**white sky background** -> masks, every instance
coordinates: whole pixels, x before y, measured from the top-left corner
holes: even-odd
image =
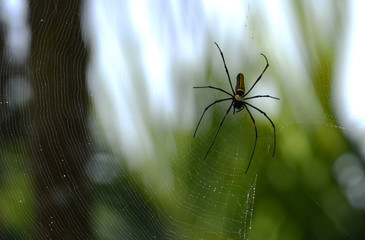
[[[122,147],[122,151],[130,161],[139,161],[154,156],[154,148],[148,125],[158,123],[165,128],[181,126],[192,129],[195,125],[193,86],[202,83],[202,79],[192,79],[203,73],[203,63],[208,50],[219,61],[213,41],[219,43],[230,63],[229,67],[233,78],[240,65],[239,49],[244,48],[244,52],[253,57],[259,52],[264,52],[270,55],[270,59],[283,71],[290,71],[285,76],[292,76],[291,70],[303,78],[293,78],[285,84],[292,89],[307,93],[302,96],[303,107],[311,106],[307,102],[314,94],[313,86],[306,79],[304,65],[300,56],[301,42],[296,39],[295,26],[290,25],[290,14],[286,11],[287,5],[285,0],[269,1],[259,4],[254,1],[152,1],[143,0],[133,1],[110,1],[106,4],[96,0],[87,2],[86,9],[90,16],[89,31],[90,42],[94,51],[89,76],[90,84],[98,111],[111,142]],[[339,81],[341,91],[335,94],[339,108],[339,118],[344,126],[358,131],[364,128],[365,110],[361,105],[365,102],[365,98],[362,92],[365,86],[361,71],[362,60],[364,31],[360,26],[362,14],[351,14],[351,31],[343,49],[345,62],[338,65],[339,72],[334,82],[335,86]],[[266,30],[267,42],[264,49],[257,49],[254,43],[259,38],[249,23],[253,20],[262,22],[262,27]],[[184,102],[182,107],[176,99],[176,81],[184,81],[178,91],[185,92],[179,100]],[[365,8],[361,2],[357,1],[351,4],[353,12],[359,13]],[[185,78],[176,78],[178,69],[182,69]],[[318,12],[317,16],[326,20],[326,15]],[[319,9],[325,9],[326,0],[315,4],[325,5]],[[256,20],[257,16],[265,16],[265,18]],[[289,61],[292,69],[286,68]],[[363,133],[359,139],[364,139]]]

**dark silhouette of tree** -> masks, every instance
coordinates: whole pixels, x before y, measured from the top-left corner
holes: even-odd
[[[45,238],[50,239],[90,239],[89,194],[87,188],[88,181],[85,172],[84,166],[90,155],[87,127],[87,92],[85,78],[86,51],[82,40],[80,22],[80,1],[71,0],[55,1],[42,0],[30,2],[30,18],[32,37],[30,64],[31,80],[35,94],[31,109],[29,113],[30,125],[28,135],[31,142],[30,158],[32,157],[36,189],[37,208],[39,219],[34,231],[37,239]]]

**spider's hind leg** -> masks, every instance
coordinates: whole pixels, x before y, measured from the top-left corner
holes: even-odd
[[[204,158],[205,160],[212,147],[217,137],[222,125],[223,125],[224,122],[227,116],[233,105],[233,102],[232,102],[226,113],[223,118],[220,124],[216,134],[206,154]]]
[[[245,172],[246,174],[251,164],[255,150],[257,142],[258,136],[257,129],[256,125],[255,120],[248,108],[246,106],[246,109],[249,114],[252,121],[254,125],[255,131],[255,141],[254,146],[250,159],[249,163]]]

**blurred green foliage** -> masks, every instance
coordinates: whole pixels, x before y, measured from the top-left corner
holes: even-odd
[[[25,153],[18,150],[18,144],[24,144],[24,142],[8,143],[2,142],[0,177],[0,227],[0,239],[26,239],[31,232],[33,225],[32,221],[34,217],[35,211],[34,187],[32,183],[32,173],[29,171],[31,167]]]

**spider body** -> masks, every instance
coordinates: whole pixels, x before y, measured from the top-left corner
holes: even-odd
[[[257,98],[270,98],[278,100],[280,99],[269,95],[258,95],[246,97],[261,78],[265,72],[269,65],[268,61],[265,55],[261,53],[261,55],[265,58],[266,64],[265,68],[251,87],[246,93],[245,89],[244,80],[244,75],[241,73],[238,74],[236,78],[237,82],[236,83],[235,89],[233,89],[228,69],[225,61],[224,56],[220,48],[216,42],[215,43],[221,55],[229,82],[232,93],[230,93],[222,89],[213,86],[209,86],[195,87],[193,88],[208,88],[222,92],[230,97],[217,100],[206,107],[197,125],[196,129],[194,133],[194,137],[195,137],[200,124],[203,117],[205,113],[209,108],[217,103],[231,100],[231,103],[219,126],[215,136],[204,158],[205,159],[210,151],[226,118],[233,106],[233,114],[237,113],[245,109],[246,109],[251,119],[254,126],[255,132],[255,141],[253,151],[245,173],[247,173],[248,170],[252,161],[256,146],[258,136],[257,131],[255,120],[249,109],[249,107],[257,111],[262,114],[268,119],[271,124],[273,128],[274,136],[274,144],[273,157],[275,153],[276,143],[276,139],[275,126],[271,119],[264,112],[247,101],[247,100]]]
[[[234,110],[234,114],[236,109],[238,112],[244,109],[244,95],[245,91],[244,82],[244,75],[241,73],[240,72],[237,76],[237,81],[235,89],[234,100],[234,105],[233,103]]]

